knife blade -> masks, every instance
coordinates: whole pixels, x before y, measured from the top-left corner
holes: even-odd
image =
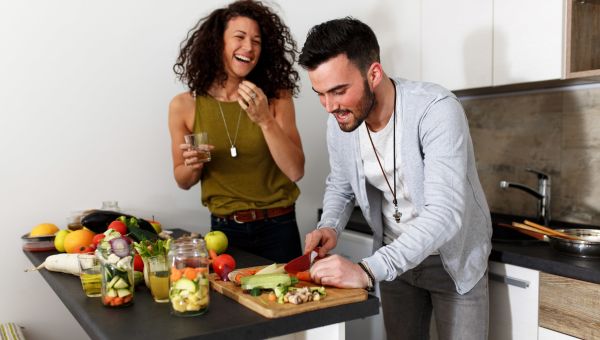
[[[297,273],[309,270],[312,264],[318,255],[318,248],[308,253],[294,259],[287,263],[284,267],[285,271],[293,275]]]

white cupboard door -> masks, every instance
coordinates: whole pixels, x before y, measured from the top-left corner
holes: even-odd
[[[494,21],[493,86],[563,78],[563,38],[564,5],[563,0],[494,0]]]
[[[488,275],[489,279],[489,340],[519,339],[538,339],[539,277],[539,272],[537,271],[517,266],[494,262],[490,262]]]
[[[575,340],[580,339],[563,333],[562,333],[542,327],[539,327],[538,340]]]
[[[388,5],[384,3],[374,7],[374,11],[365,17],[376,33],[380,32],[377,37],[380,47],[381,60],[388,75],[395,76],[416,81],[421,80],[421,5],[420,0],[390,0]],[[393,8],[393,14],[389,11]]]
[[[492,0],[422,0],[422,80],[437,83],[451,90],[456,90],[492,86],[492,46],[493,4]]]

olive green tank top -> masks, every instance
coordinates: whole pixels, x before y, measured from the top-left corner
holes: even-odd
[[[223,112],[222,117],[217,100],[209,96],[197,96],[196,101],[194,132],[207,131],[209,143],[215,147],[211,152],[211,161],[205,164],[202,171],[201,186],[201,194],[202,204],[208,207],[210,212],[217,215],[228,215],[236,211],[250,209],[262,209],[280,207],[286,207],[294,204],[300,193],[299,187],[278,168],[271,155],[260,127],[249,119],[246,112],[242,110],[238,102],[220,102]],[[226,124],[231,140],[237,148],[237,157],[231,157],[231,144],[227,134],[225,124]],[[240,121],[236,139],[236,130],[239,116]]]

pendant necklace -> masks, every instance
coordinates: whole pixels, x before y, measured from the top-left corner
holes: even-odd
[[[217,101],[219,108],[224,124],[227,136],[231,145],[230,151],[231,157],[235,158],[236,156],[237,158],[237,149],[235,145],[238,135],[241,117],[241,114],[242,108],[240,107],[235,135],[233,141],[232,141],[227,125],[221,105],[219,101],[217,99]]]
[[[398,209],[398,204],[396,196],[397,191],[396,182],[396,122],[396,93],[395,82],[390,79],[394,87],[394,99],[393,122],[393,159],[394,163],[393,170],[393,174],[394,188],[392,188],[386,174],[378,155],[378,153],[375,146],[370,133],[370,130],[366,122],[365,123],[366,130],[377,160],[385,180],[393,196],[394,211],[393,217],[398,224],[402,215]]]

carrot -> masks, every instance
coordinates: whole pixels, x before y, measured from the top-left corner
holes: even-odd
[[[113,297],[108,296],[104,296],[103,299],[104,306],[105,305],[110,305],[112,300],[113,300]]]
[[[302,271],[304,272],[300,272],[296,273],[296,277],[300,280],[303,281],[307,281],[312,282],[311,276],[310,275],[310,271]]]
[[[178,280],[183,276],[182,271],[181,271],[174,267],[172,267],[171,270],[170,281],[173,282],[177,281]]]
[[[111,302],[111,306],[118,306],[122,304],[123,304],[123,298],[121,297],[115,297]]]
[[[195,269],[188,267],[186,267],[183,272],[183,277],[184,275],[187,279],[192,280],[196,279],[197,275],[197,273]]]
[[[272,290],[268,295],[268,300],[274,302],[272,301],[277,301],[277,298],[274,292]]]
[[[209,250],[209,255],[212,260],[213,260],[218,256],[216,252],[212,249]]]
[[[207,273],[208,271],[209,270],[205,267],[197,267],[196,269],[195,267],[196,272],[201,274],[203,273]]]
[[[127,303],[132,300],[133,295],[132,297],[132,295],[128,295],[124,297],[123,298],[123,303]]]

